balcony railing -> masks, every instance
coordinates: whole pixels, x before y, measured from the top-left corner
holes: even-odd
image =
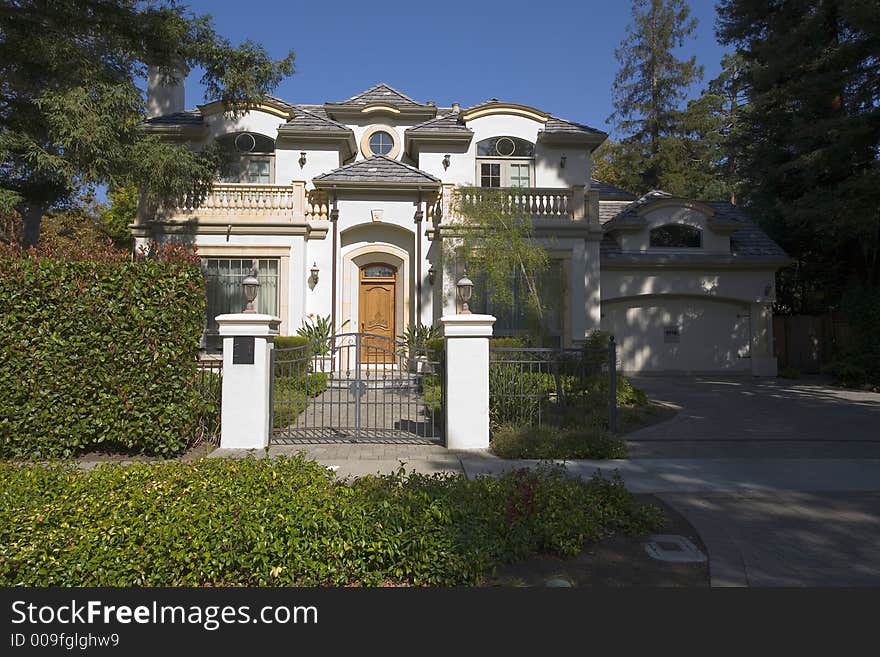
[[[243,184],[217,183],[199,197],[189,193],[174,207],[159,213],[166,220],[177,221],[204,220],[217,222],[234,217],[240,221],[257,223],[278,221],[285,222],[329,219],[328,193],[321,190],[306,190],[304,181],[295,181],[288,185]],[[490,190],[475,188],[464,188],[457,202],[463,205],[477,203],[488,193],[497,194],[501,204],[507,211],[530,215],[537,220],[567,220],[577,222],[598,214],[598,208],[589,211],[583,187],[576,186],[569,188],[494,188]],[[456,215],[455,187],[443,184],[442,196],[428,206],[427,219],[433,225],[439,216],[443,222],[453,220]]]
[[[511,212],[518,212],[538,217],[570,217],[572,213],[572,193],[570,189],[548,188],[517,188],[495,188],[486,191],[498,195],[498,200],[505,209]],[[485,194],[481,189],[463,192],[461,196],[461,202],[463,206],[479,203]]]
[[[195,217],[207,219],[235,216],[259,221],[304,219],[327,220],[329,209],[326,192],[315,190],[306,191],[304,183],[296,182],[288,185],[215,183],[210,190],[199,195],[192,193],[188,194],[173,208],[166,211],[166,217],[170,219],[186,220]]]

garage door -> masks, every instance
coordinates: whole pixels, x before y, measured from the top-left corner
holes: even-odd
[[[618,344],[619,365],[626,371],[660,372],[667,371],[690,372],[730,372],[750,369],[750,328],[749,305],[703,298],[677,297],[672,298],[640,297],[626,300],[602,302],[602,328],[613,333]]]

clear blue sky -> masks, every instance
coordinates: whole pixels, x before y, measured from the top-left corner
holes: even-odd
[[[181,1],[196,13],[213,15],[218,32],[236,43],[248,38],[261,43],[273,57],[279,58],[292,48],[296,53],[296,73],[276,88],[274,94],[292,103],[318,103],[340,101],[382,81],[420,101],[434,100],[439,106],[459,102],[464,107],[494,98],[529,104],[562,117],[608,130],[607,118],[611,112],[611,86],[618,66],[613,53],[624,37],[631,10],[629,0],[532,1],[512,0],[487,0],[430,2],[317,0],[277,2],[259,0],[231,3],[203,0]],[[724,49],[714,39],[716,14],[713,1],[691,0],[692,14],[700,21],[693,37],[680,52],[684,55],[694,54],[705,69],[704,83],[716,76]],[[187,79],[187,107],[204,102],[196,70]]]

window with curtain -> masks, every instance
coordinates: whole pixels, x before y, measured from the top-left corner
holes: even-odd
[[[473,312],[496,315],[497,320],[493,328],[494,335],[540,335],[544,340],[545,346],[561,346],[563,334],[565,281],[563,260],[551,260],[547,269],[542,273],[537,282],[538,294],[544,308],[543,317],[539,318],[529,310],[527,283],[519,270],[511,272],[510,279],[513,295],[513,303],[508,307],[493,303],[485,275],[475,274],[469,276],[474,283],[472,301],[468,304]]]
[[[202,258],[202,268],[206,283],[206,291],[207,297],[205,339],[206,348],[212,351],[216,351],[222,348],[218,335],[218,326],[214,319],[217,315],[242,312],[246,304],[241,282],[250,273],[252,266],[256,265],[258,270],[257,277],[260,283],[255,304],[256,313],[277,315],[279,303],[278,297],[279,283],[279,258]]]

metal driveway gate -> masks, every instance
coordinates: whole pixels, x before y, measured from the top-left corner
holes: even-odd
[[[326,442],[401,442],[434,443],[443,441],[444,376],[442,351],[437,353],[380,335],[364,333],[338,334],[303,346],[272,349],[272,428],[271,443],[288,444]]]

